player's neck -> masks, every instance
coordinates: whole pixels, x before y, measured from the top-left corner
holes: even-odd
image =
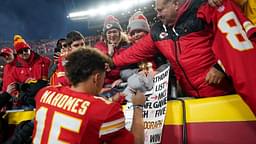
[[[97,95],[95,94],[96,92],[96,91],[92,84],[90,83],[80,83],[75,86],[71,86],[71,89],[74,91],[78,92],[87,93],[93,95]]]

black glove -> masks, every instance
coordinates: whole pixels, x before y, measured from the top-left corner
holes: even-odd
[[[35,102],[34,98],[39,90],[44,87],[47,86],[48,86],[48,81],[42,80],[38,80],[37,83],[28,84],[30,85],[28,87],[26,84],[26,89],[22,89],[25,91],[21,91],[19,96],[19,100],[25,104],[35,106]]]
[[[48,86],[48,81],[42,80],[38,80],[37,83],[31,85],[27,92],[28,92],[29,96],[31,97],[35,97],[36,93],[42,88],[46,86]]]
[[[31,144],[32,142],[32,135],[34,126],[34,122],[29,120],[30,121],[24,121],[19,124],[15,129],[13,136],[8,140],[3,144]]]
[[[6,103],[7,105],[9,101],[12,97],[9,93],[5,92],[1,94],[0,95],[0,109],[6,105]]]

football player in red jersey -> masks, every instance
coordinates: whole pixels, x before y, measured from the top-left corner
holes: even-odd
[[[109,101],[97,96],[103,86],[105,75],[105,64],[109,62],[108,58],[103,54],[97,50],[92,48],[80,48],[71,53],[67,58],[67,62],[65,66],[68,77],[72,85],[71,87],[66,86],[51,86],[40,90],[36,97],[36,107],[35,126],[33,134],[33,143],[39,144],[52,143],[89,144],[98,144],[102,143],[115,144],[121,144],[144,143],[144,129],[142,113],[142,104],[144,106],[145,98],[143,93],[137,92],[135,97],[133,97],[134,111],[134,119],[132,128],[130,133],[125,127],[124,116],[119,103]]]

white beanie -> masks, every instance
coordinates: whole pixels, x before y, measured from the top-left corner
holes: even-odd
[[[147,19],[143,14],[141,11],[138,11],[132,15],[129,20],[129,23],[127,27],[128,33],[130,33],[135,30],[142,30],[146,32],[149,32],[150,30],[150,29]]]

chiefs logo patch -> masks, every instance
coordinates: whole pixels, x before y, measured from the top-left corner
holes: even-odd
[[[167,37],[168,35],[169,34],[165,32],[161,32],[159,36],[161,40],[162,39],[163,39]]]
[[[111,24],[107,24],[106,27],[106,29],[110,29],[113,25]]]

